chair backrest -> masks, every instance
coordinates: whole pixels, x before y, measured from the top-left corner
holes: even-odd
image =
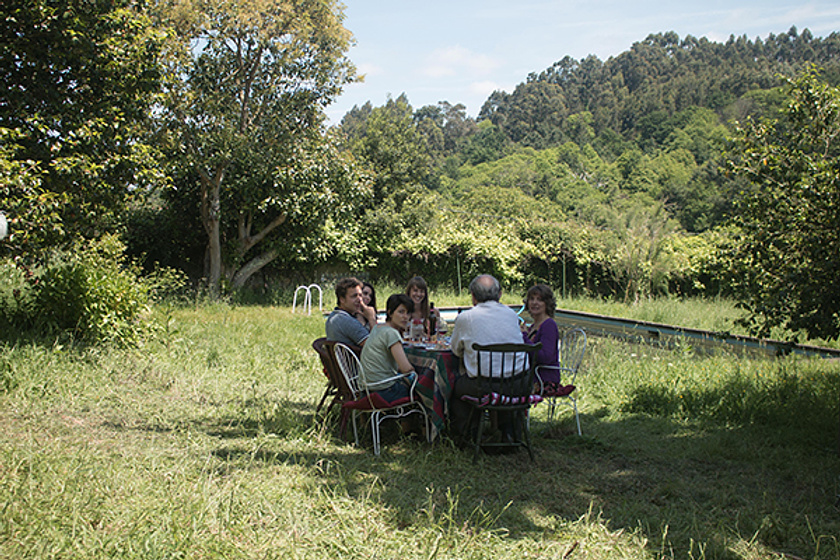
[[[324,345],[326,342],[325,336],[317,339],[312,342],[312,346],[319,356],[323,366],[325,375],[332,381],[331,370],[337,370],[337,365],[334,361],[333,357],[329,354]]]
[[[472,347],[477,353],[478,377],[482,392],[495,392],[508,396],[523,396],[530,395],[533,387],[536,362],[534,354],[541,348],[541,342],[534,345],[519,343],[481,345],[475,342]]]
[[[578,327],[576,327],[567,331],[563,336],[560,342],[559,353],[560,367],[570,371],[575,377],[579,369],[586,349],[586,336],[584,330]]]
[[[338,343],[334,341],[329,341],[325,340],[321,345],[324,354],[321,358],[326,360],[325,364],[330,364],[325,366],[329,380],[337,388],[339,393],[346,398],[351,399],[355,398],[355,394],[350,387],[347,382],[340,367],[336,354],[335,347]],[[313,347],[316,345],[313,342]]]
[[[334,353],[339,369],[343,376],[344,384],[352,394],[353,400],[357,400],[365,395],[365,391],[361,389],[360,380],[362,369],[360,361],[355,352],[348,346],[342,343],[332,342]]]

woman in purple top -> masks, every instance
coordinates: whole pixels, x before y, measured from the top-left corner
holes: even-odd
[[[539,368],[538,373],[544,384],[553,383],[559,383],[560,377],[559,364],[558,346],[559,330],[553,318],[556,308],[556,301],[551,288],[544,284],[537,284],[529,289],[524,300],[527,311],[534,321],[530,326],[522,325],[523,338],[526,343],[534,344],[538,342],[542,342],[542,347],[536,354],[536,361],[538,366],[553,366],[553,368]]]

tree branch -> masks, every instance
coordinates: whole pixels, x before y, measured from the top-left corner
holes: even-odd
[[[270,233],[285,222],[287,218],[287,214],[283,213],[270,222],[270,223],[254,236],[239,237],[242,249],[241,255],[243,255],[250,249],[260,242]],[[243,232],[240,229],[240,234]],[[250,231],[250,224],[248,228]]]
[[[242,287],[252,275],[277,258],[278,254],[277,250],[270,250],[255,257],[238,269],[231,280],[232,285],[236,288]]]

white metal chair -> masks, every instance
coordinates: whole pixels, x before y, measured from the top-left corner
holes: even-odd
[[[541,365],[536,368],[537,376],[540,386],[539,393],[549,405],[548,420],[552,419],[554,414],[557,401],[562,400],[574,410],[578,435],[582,435],[577,405],[576,390],[576,378],[582,362],[586,347],[586,336],[583,329],[576,327],[566,332],[558,343],[559,367]],[[560,372],[560,382],[552,387],[546,387],[539,373],[550,370]]]
[[[428,414],[419,400],[415,391],[417,380],[415,376],[411,386],[409,396],[390,403],[384,400],[370,385],[361,383],[363,372],[359,359],[356,355],[348,346],[341,343],[336,343],[334,349],[337,362],[347,384],[353,395],[353,400],[344,402],[342,407],[351,411],[355,442],[358,447],[359,441],[356,417],[362,413],[369,413],[374,451],[377,456],[380,452],[380,424],[387,419],[398,419],[414,413],[419,413],[423,416],[427,440],[431,442],[432,431]],[[407,374],[400,374],[377,383],[387,387],[396,380],[407,377]]]

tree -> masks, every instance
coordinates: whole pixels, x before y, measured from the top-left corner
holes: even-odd
[[[625,303],[637,303],[642,296],[650,296],[667,291],[667,284],[674,265],[666,247],[665,240],[676,231],[676,225],[668,216],[661,204],[650,206],[631,206],[623,210],[614,227],[615,238],[609,244],[612,251],[610,258],[613,277],[622,290]]]
[[[484,162],[494,161],[504,156],[504,151],[507,144],[507,139],[502,131],[490,122],[491,121],[486,119],[477,124],[477,132],[470,136],[462,151],[467,164],[472,165],[477,165]]]
[[[740,128],[736,146],[729,158],[730,170],[750,180],[750,188],[744,190],[736,205],[735,220],[741,231],[740,246],[736,254],[736,265],[742,276],[741,298],[750,315],[743,321],[757,334],[767,336],[774,327],[783,327],[797,333],[803,329],[811,337],[835,339],[840,335],[840,230],[840,107],[840,89],[821,82],[817,72],[813,69],[788,82],[789,102],[780,118],[756,123],[749,121]]]
[[[0,142],[5,148],[3,158],[18,168],[13,181],[3,181],[0,207],[6,206],[16,237],[7,248],[31,256],[46,246],[64,244],[79,236],[96,237],[114,228],[129,198],[158,183],[155,152],[146,138],[147,115],[160,85],[159,51],[165,39],[132,0],[97,2],[82,0],[6,0],[0,7],[0,91]]]
[[[181,162],[197,176],[202,221],[208,240],[207,263],[209,288],[216,291],[223,274],[236,286],[242,285],[249,276],[281,255],[298,235],[324,225],[331,218],[340,219],[341,213],[363,193],[351,162],[340,158],[323,132],[323,110],[340,92],[343,86],[355,79],[355,69],[344,55],[353,37],[342,25],[343,13],[336,0],[244,0],[233,4],[219,0],[197,0],[179,4],[164,15],[183,38],[180,51],[171,57],[171,79],[167,93],[165,128],[177,131],[172,142]]]
[[[399,212],[403,202],[413,189],[422,184],[430,172],[431,161],[425,137],[419,132],[415,123],[413,110],[406,97],[403,93],[396,99],[389,99],[384,106],[373,108],[367,117],[361,134],[356,136],[348,136],[349,148],[371,173],[374,178],[374,203],[378,204],[389,198],[394,198]]]

